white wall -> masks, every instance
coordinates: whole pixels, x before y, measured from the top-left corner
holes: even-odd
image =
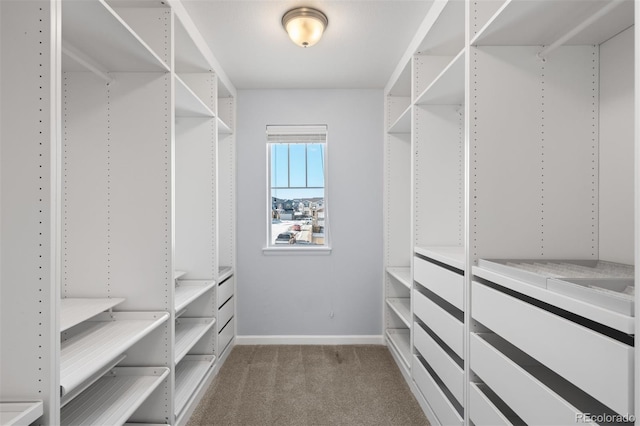
[[[238,92],[237,125],[238,238],[237,283],[237,320],[239,336],[291,335],[310,336],[382,335],[382,287],[381,270],[383,261],[382,218],[383,171],[383,94],[381,90],[246,90]],[[327,124],[329,129],[328,150],[328,196],[332,253],[328,255],[265,255],[267,217],[265,192],[267,188],[265,126],[269,124]]]

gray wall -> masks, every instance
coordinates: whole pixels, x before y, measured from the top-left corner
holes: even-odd
[[[238,213],[237,304],[238,336],[300,335],[307,336],[382,335],[382,299],[383,227],[382,216],[383,174],[383,92],[379,90],[242,90],[238,92],[237,123],[237,209]],[[328,197],[332,254],[292,255],[265,255],[267,221],[266,217],[267,189],[265,126],[269,124],[327,124],[329,130],[327,167],[328,171]]]

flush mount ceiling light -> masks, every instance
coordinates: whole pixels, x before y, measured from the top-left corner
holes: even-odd
[[[328,24],[328,20],[325,14],[316,9],[304,7],[289,10],[282,18],[282,24],[292,41],[299,46],[306,48],[315,45],[320,39],[324,31]]]

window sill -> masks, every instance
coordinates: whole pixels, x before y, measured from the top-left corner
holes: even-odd
[[[322,246],[324,247],[267,247],[263,248],[263,254],[266,255],[327,255],[331,254],[331,247]]]

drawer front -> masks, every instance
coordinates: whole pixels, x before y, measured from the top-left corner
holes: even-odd
[[[226,326],[223,330],[220,331],[218,338],[218,351],[220,357],[223,354],[229,345],[234,336],[235,326],[235,321],[233,318]]]
[[[464,311],[464,300],[463,296],[464,292],[464,277],[461,275],[418,257],[414,257],[414,277],[415,281],[433,292],[459,309]]]
[[[580,325],[481,284],[473,282],[472,310],[474,318],[546,366],[619,413],[633,413],[633,363],[634,353],[633,348]]]
[[[506,418],[480,389],[477,384],[471,382],[470,391],[470,411],[469,413],[471,421],[477,426],[503,426],[512,425],[512,423]]]
[[[217,320],[219,325],[218,326],[219,329],[225,326],[226,323],[233,317],[234,313],[234,300],[232,297],[223,307],[218,310],[218,316]]]
[[[414,323],[414,345],[423,357],[444,383],[451,393],[456,397],[457,401],[461,404],[464,399],[464,371],[442,348],[420,325]]]
[[[528,424],[543,425],[564,425],[575,424],[577,417],[581,412],[515,363],[476,334],[472,332],[470,350],[471,368],[512,410]]]
[[[222,306],[228,299],[234,295],[234,278],[233,276],[228,279],[219,285],[218,286],[218,300],[217,298],[218,307]]]
[[[414,314],[422,321],[461,358],[464,358],[463,349],[464,324],[448,312],[419,292],[414,290],[413,297],[414,303]]]
[[[462,425],[463,420],[454,407],[435,381],[431,375],[424,367],[417,356],[413,355],[413,360],[412,373],[415,383],[422,394],[442,425]]]

